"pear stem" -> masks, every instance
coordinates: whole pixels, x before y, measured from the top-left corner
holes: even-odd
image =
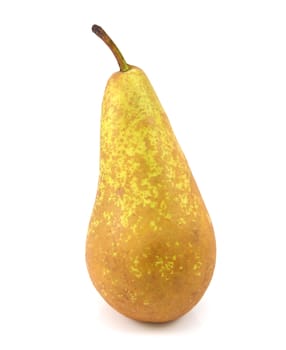
[[[125,72],[129,70],[130,68],[117,46],[115,44],[105,31],[99,26],[94,24],[92,27],[92,31],[100,38],[104,41],[104,42],[110,49],[114,55],[117,61],[121,72]]]

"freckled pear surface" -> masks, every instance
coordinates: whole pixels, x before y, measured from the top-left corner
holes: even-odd
[[[173,132],[167,117],[148,79],[142,70],[131,65],[128,71],[113,74],[108,82],[103,99],[101,124],[100,173],[97,194],[90,222],[86,246],[86,258],[89,274],[96,288],[109,304],[128,317],[147,322],[164,322],[176,319],[191,309],[201,298],[208,286],[214,270],[216,249],[213,229],[208,213],[186,160]]]

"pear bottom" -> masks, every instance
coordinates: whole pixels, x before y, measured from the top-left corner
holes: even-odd
[[[146,234],[142,237],[127,236],[127,240],[120,240],[120,245],[107,230],[103,240],[100,234],[90,233],[87,238],[86,249],[86,257],[87,267],[93,284],[105,300],[117,311],[128,317],[139,321],[157,323],[161,323],[175,320],[189,311],[196,305],[205,292],[211,280],[215,265],[216,247],[212,228],[209,224],[202,233],[195,230],[186,231],[172,232],[172,227],[163,234]],[[120,236],[125,236],[122,232]]]

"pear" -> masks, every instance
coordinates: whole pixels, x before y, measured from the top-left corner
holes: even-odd
[[[192,309],[199,301],[208,287],[214,271],[216,252],[216,247],[213,227],[203,200],[184,155],[173,132],[167,116],[152,86],[144,72],[135,66],[128,65],[115,44],[101,27],[94,25],[91,29],[110,47],[118,62],[120,71],[113,74],[108,81],[105,91],[102,106],[100,145],[100,172],[96,198],[89,225],[86,246],[86,259],[88,272],[95,287],[105,300],[115,309],[130,318],[146,322],[160,323],[176,319]]]

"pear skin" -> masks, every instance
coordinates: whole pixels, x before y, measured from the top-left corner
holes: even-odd
[[[165,112],[152,86],[144,72],[137,67],[128,65],[124,62],[124,70],[113,74],[108,81],[105,91],[102,106],[100,146],[100,173],[96,198],[89,225],[86,246],[86,261],[89,274],[94,285],[103,298],[116,310],[133,319],[148,322],[166,322],[176,319],[192,309],[202,297],[210,282],[214,271],[216,255],[216,247],[213,227],[205,205],[186,159],[178,143]]]

